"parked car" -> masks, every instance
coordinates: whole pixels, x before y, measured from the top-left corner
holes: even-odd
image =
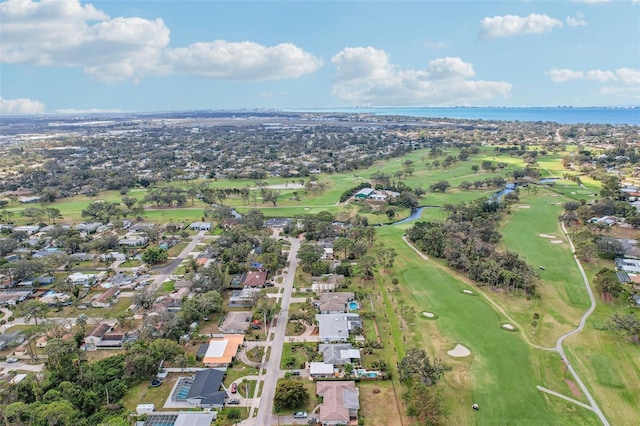
[[[236,383],[232,383],[230,387],[231,394],[232,393],[237,393],[237,385]]]
[[[232,398],[227,401],[227,405],[239,405],[240,403],[240,399],[236,398]]]
[[[297,419],[307,418],[307,413],[305,412],[297,412],[292,416]]]
[[[7,358],[6,361],[8,363],[14,363],[18,362],[18,359],[17,358],[9,357],[11,358]]]

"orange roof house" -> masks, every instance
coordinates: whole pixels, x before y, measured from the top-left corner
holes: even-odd
[[[204,365],[210,367],[229,365],[235,356],[240,346],[243,344],[245,336],[242,334],[227,334],[210,338],[206,353],[203,358]]]

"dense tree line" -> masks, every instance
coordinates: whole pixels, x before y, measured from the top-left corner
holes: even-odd
[[[145,380],[150,380],[156,373],[161,360],[171,361],[185,353],[175,341],[159,340],[148,343],[142,340],[137,341],[123,353],[93,363],[89,363],[84,352],[78,348],[76,342],[59,339],[51,339],[45,349],[47,369],[42,373],[31,373],[22,381],[14,385],[6,386],[0,390],[0,414],[5,424],[43,426],[64,425],[91,426],[102,424],[124,425],[128,424],[121,400],[130,388]]]
[[[497,252],[494,246],[502,237],[497,230],[499,217],[496,203],[489,203],[484,199],[457,206],[447,205],[448,217],[444,222],[419,222],[407,230],[406,236],[421,250],[435,257],[446,259],[448,266],[465,273],[480,285],[489,285],[494,288],[501,288],[508,292],[520,290],[529,295],[536,295],[535,275],[532,268],[515,253],[509,251]]]

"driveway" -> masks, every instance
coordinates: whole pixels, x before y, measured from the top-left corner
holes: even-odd
[[[17,371],[38,372],[44,370],[44,364],[32,364],[26,363],[21,361],[13,363],[9,363],[2,361],[4,362],[0,362],[0,374],[6,374],[11,371]]]

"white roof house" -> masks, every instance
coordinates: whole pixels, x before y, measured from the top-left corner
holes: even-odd
[[[323,362],[312,362],[308,365],[310,365],[310,377],[326,376],[330,376],[334,375],[334,364],[326,364]]]
[[[335,314],[317,314],[316,319],[319,324],[319,333],[320,341],[325,342],[330,342],[334,341],[341,342],[347,341],[351,332],[357,327],[362,327],[362,323],[358,314],[350,313],[337,313]]]

